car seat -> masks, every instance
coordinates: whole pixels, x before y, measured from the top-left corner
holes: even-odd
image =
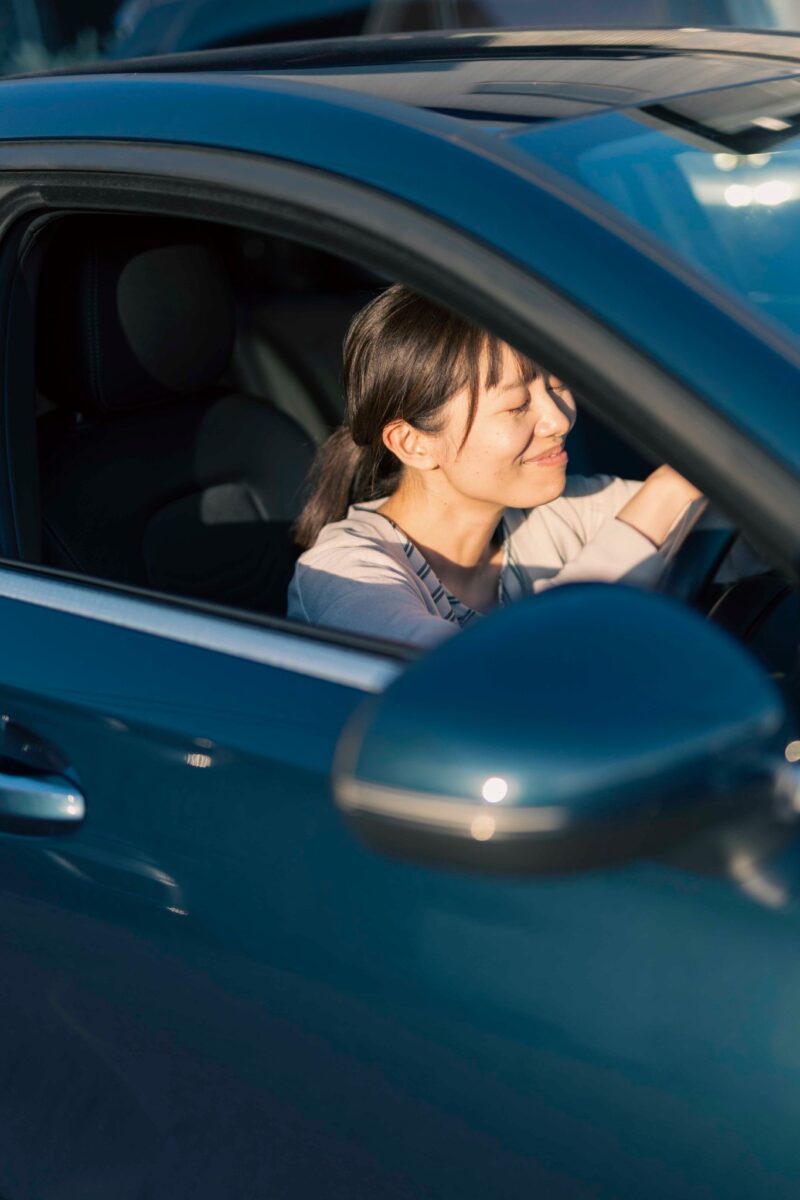
[[[285,612],[286,590],[296,556],[289,529],[302,507],[304,482],[315,448],[294,419],[267,401],[234,392],[221,381],[231,356],[235,333],[234,296],[221,257],[196,227],[141,218],[93,217],[66,221],[43,262],[37,312],[37,383],[51,410],[38,420],[43,562],[83,574],[275,614]]]

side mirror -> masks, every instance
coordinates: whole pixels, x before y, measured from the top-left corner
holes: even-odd
[[[587,584],[559,588],[497,613],[451,639],[409,668],[384,693],[360,708],[341,738],[333,784],[338,804],[360,835],[373,847],[392,854],[490,870],[541,872],[586,868],[665,850],[694,831],[776,801],[785,783],[788,718],[780,692],[752,657],[728,635],[669,598],[619,586]]]

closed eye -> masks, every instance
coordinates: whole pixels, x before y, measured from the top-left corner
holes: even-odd
[[[511,413],[515,414],[520,415],[525,412],[530,408],[530,396],[528,396],[524,402],[519,406],[515,408],[507,410]]]

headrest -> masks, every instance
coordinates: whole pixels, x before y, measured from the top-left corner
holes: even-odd
[[[134,217],[96,218],[65,221],[44,262],[40,283],[37,321],[39,388],[52,401],[84,413],[109,414],[161,404],[212,386],[228,365],[233,345],[235,320],[232,290],[219,255],[210,247],[202,244],[187,226]]]

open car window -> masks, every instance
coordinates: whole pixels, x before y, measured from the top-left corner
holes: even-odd
[[[299,550],[292,530],[308,494],[308,473],[318,446],[342,422],[341,345],[352,316],[391,282],[340,258],[286,239],[197,222],[78,215],[60,218],[46,233],[37,285],[36,353],[37,433],[41,503],[41,555],[44,566],[274,617],[285,617],[287,589]],[[649,465],[618,436],[586,414],[569,439],[573,472],[642,478]]]
[[[41,565],[75,576],[185,600],[286,625],[288,589],[300,551],[294,525],[308,495],[309,470],[317,448],[342,420],[341,343],[354,314],[392,282],[342,258],[285,238],[195,221],[112,215],[87,217],[77,214],[57,219],[43,232],[36,290],[36,417],[40,491]],[[614,428],[586,410],[568,437],[571,476],[641,481],[655,465]],[[324,620],[307,622],[296,608],[288,616],[325,638],[374,637],[376,645],[415,643],[381,621],[367,630]],[[729,524],[712,521],[700,556],[728,544]],[[736,576],[735,570],[703,598],[707,609],[714,605]],[[785,623],[770,652],[779,659],[788,646]],[[677,580],[675,594],[693,603],[691,587]],[[750,555],[743,574],[760,571]],[[607,493],[608,482],[593,488]]]

